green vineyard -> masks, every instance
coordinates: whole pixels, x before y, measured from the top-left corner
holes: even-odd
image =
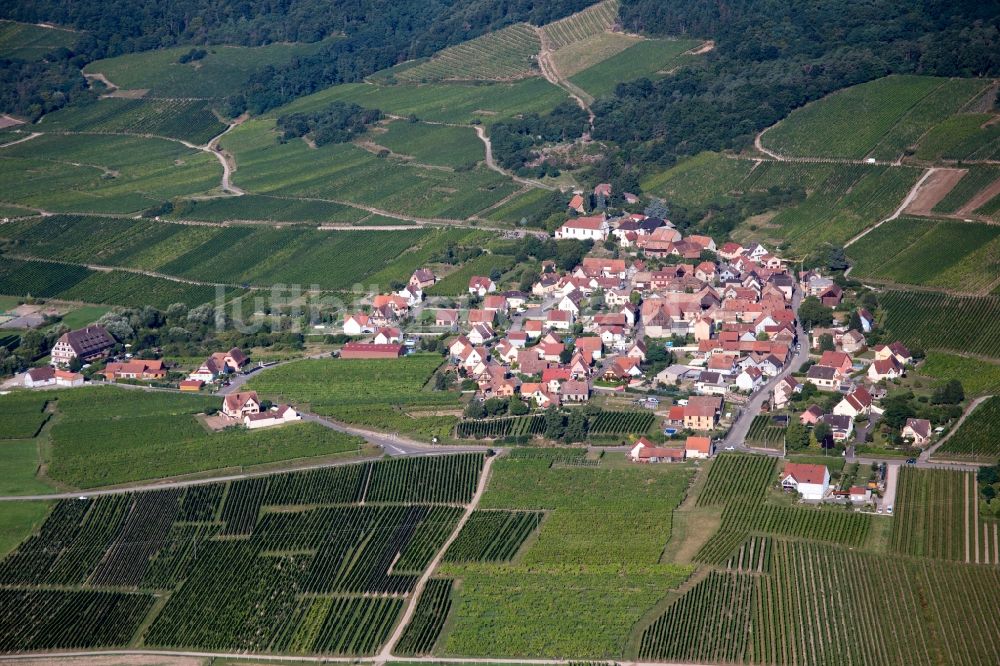
[[[1000,397],[995,396],[986,400],[971,413],[962,424],[935,453],[935,457],[994,462],[1000,459]]]
[[[445,621],[451,608],[451,598],[453,581],[449,579],[431,579],[427,583],[419,599],[413,618],[401,637],[396,647],[396,653],[404,655],[425,655],[432,651],[441,633]]]
[[[444,562],[499,562],[511,560],[531,533],[538,528],[544,516],[544,512],[520,511],[486,511],[480,510],[473,513],[445,554]]]
[[[526,24],[517,24],[502,30],[490,33],[439,52],[427,61],[411,66],[403,66],[392,72],[396,79],[413,83],[454,80],[477,80],[492,81],[509,80],[537,74],[537,68],[533,61],[542,46],[534,29]]]
[[[780,449],[784,438],[784,427],[776,424],[770,415],[759,415],[754,417],[749,431],[746,438],[747,445],[773,449]]]
[[[1000,315],[1000,297],[993,296],[971,297],[950,296],[944,293],[887,291],[880,295],[880,304],[885,313],[884,326],[892,338],[901,340],[911,346],[918,346],[927,349],[945,349],[1000,358],[1000,327],[983,325],[984,322],[995,322]]]
[[[762,574],[713,571],[670,606],[642,632],[638,653],[640,661],[677,661],[778,664],[937,664],[941,655],[947,655],[947,663],[971,666],[994,663],[1000,651],[1000,634],[996,626],[997,601],[993,593],[1000,585],[1000,569],[946,564],[927,564],[854,552],[841,548],[805,543],[774,541],[770,550],[770,571]],[[962,612],[962,622],[952,621],[962,609],[975,608],[977,612]]]
[[[776,482],[774,460],[767,456],[722,453],[712,462],[706,485],[698,498],[698,506],[722,505],[735,500],[748,500],[761,497],[770,485]]]
[[[588,432],[593,435],[610,435],[643,434],[648,431],[655,421],[655,415],[651,412],[611,411],[603,411],[595,417],[588,419]]]
[[[540,415],[530,415],[528,416],[460,422],[457,427],[457,436],[461,438],[490,439],[496,439],[508,437],[525,438],[541,434],[544,430],[544,417]]]
[[[478,453],[374,462],[175,489],[109,495],[87,500],[64,500],[56,504],[40,529],[0,563],[3,609],[21,609],[18,613],[0,613],[0,649],[6,651],[128,646],[151,609],[155,595],[170,594],[143,632],[142,642],[149,647],[324,654],[370,655],[385,641],[417,579],[456,527],[464,504],[471,500],[484,460]],[[437,636],[417,626],[414,648],[419,651]]]

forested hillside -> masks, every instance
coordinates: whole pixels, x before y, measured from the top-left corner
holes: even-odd
[[[783,0],[738,0],[731,2],[696,0],[622,0],[621,17],[625,29],[655,35],[694,36],[715,40],[715,49],[706,55],[703,68],[687,68],[657,81],[642,80],[619,85],[614,95],[600,100],[593,106],[597,117],[594,137],[619,142],[624,149],[618,158],[604,165],[604,177],[620,177],[640,164],[671,165],[678,156],[747,145],[757,132],[785,117],[791,110],[840,88],[896,73],[917,73],[950,76],[996,75],[1000,70],[1000,14],[995,3],[960,0],[952,3],[935,0],[850,0],[791,2]]]

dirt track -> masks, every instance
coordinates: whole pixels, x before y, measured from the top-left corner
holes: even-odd
[[[997,179],[970,199],[966,204],[956,211],[956,215],[963,216],[969,215],[992,199],[1000,194],[1000,179]]]
[[[916,215],[931,215],[933,209],[954,187],[967,173],[967,169],[938,169],[931,173],[918,189],[904,212]]]

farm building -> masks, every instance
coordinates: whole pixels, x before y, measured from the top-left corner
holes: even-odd
[[[689,436],[686,441],[685,446],[685,453],[687,458],[710,458],[714,453],[714,447],[711,438],[699,436]]]
[[[634,462],[648,463],[671,462],[683,462],[685,455],[685,451],[680,449],[657,447],[648,438],[643,437],[638,440],[629,452],[629,458]]]
[[[66,365],[76,358],[83,362],[87,362],[105,357],[116,342],[103,326],[95,325],[65,333],[57,340],[51,352],[51,362],[52,366]]]
[[[822,500],[829,489],[830,476],[828,468],[822,465],[814,465],[788,462],[785,466],[780,476],[780,482],[783,489],[798,492],[805,500]]]
[[[150,380],[162,379],[166,377],[167,371],[162,360],[145,360],[133,359],[126,362],[117,362],[109,363],[101,373],[108,381],[115,381],[119,379],[127,379]]]
[[[268,411],[249,414],[244,415],[243,420],[245,426],[249,429],[256,429],[279,425],[296,421],[300,421],[302,418],[293,408],[287,405],[280,405]]]
[[[398,358],[403,355],[403,345],[399,344],[356,343],[348,343],[343,346],[340,353],[340,357],[344,359],[379,359]]]

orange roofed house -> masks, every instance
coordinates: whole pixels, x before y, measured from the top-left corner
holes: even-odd
[[[383,359],[398,358],[403,355],[403,345],[399,344],[381,344],[352,342],[346,344],[341,348],[340,357],[343,359]]]
[[[684,427],[699,431],[709,431],[714,429],[718,423],[724,399],[718,396],[692,396],[684,408]]]
[[[237,392],[225,396],[223,401],[222,412],[225,416],[235,420],[240,420],[247,415],[256,414],[260,412],[260,401],[255,391],[249,391],[247,392]]]
[[[108,381],[114,381],[120,379],[156,380],[166,378],[167,372],[162,360],[143,360],[133,359],[123,363],[117,362],[108,363],[101,373]]]
[[[685,455],[684,449],[674,448],[659,447],[645,437],[641,437],[629,451],[629,458],[634,462],[648,463],[667,462],[683,462]]]

